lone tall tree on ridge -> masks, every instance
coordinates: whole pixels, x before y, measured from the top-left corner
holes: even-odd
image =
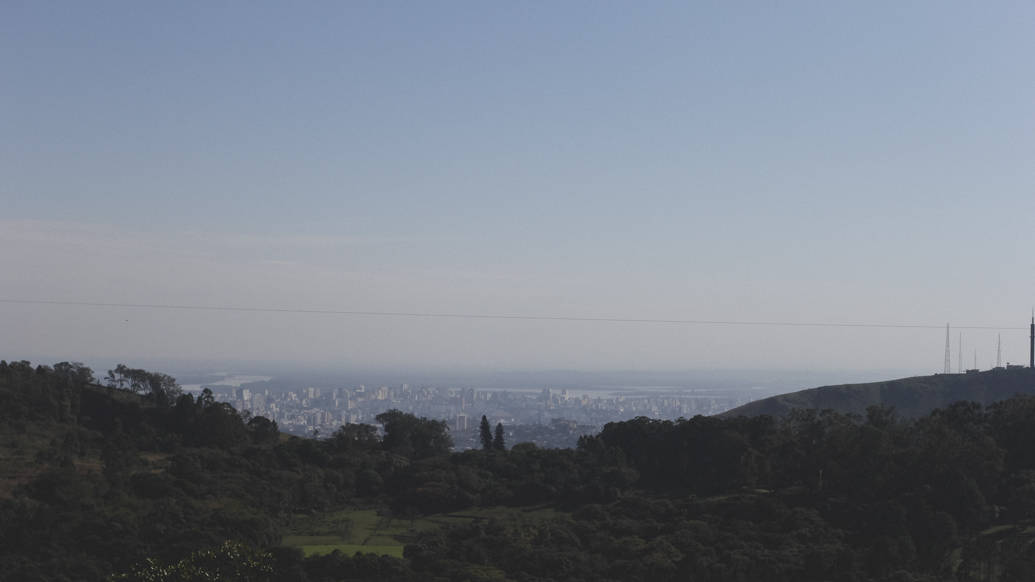
[[[495,431],[495,435],[492,444],[492,449],[501,451],[505,450],[504,435],[504,430],[503,426],[500,421],[496,426]]]
[[[480,434],[483,450],[491,450],[493,446],[493,436],[491,430],[490,424],[485,415],[483,415],[480,424]]]

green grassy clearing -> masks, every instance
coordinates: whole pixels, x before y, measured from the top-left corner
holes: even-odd
[[[398,557],[402,557],[405,544],[419,532],[448,525],[458,525],[475,521],[519,516],[536,520],[556,517],[560,514],[551,508],[519,508],[493,507],[489,508],[477,508],[445,514],[436,514],[413,519],[401,519],[379,514],[374,509],[356,510],[344,510],[309,516],[298,515],[288,527],[289,533],[282,538],[282,546],[300,548],[306,556],[326,554],[337,550],[350,555],[359,552]]]
[[[297,516],[289,528],[289,534],[283,537],[281,545],[300,548],[306,556],[326,554],[336,550],[350,555],[360,552],[402,557],[404,543],[395,537],[410,531],[404,520],[395,520],[389,517],[378,515],[377,510],[343,510],[308,516]]]

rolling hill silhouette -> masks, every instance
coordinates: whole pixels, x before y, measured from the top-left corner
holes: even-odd
[[[868,383],[825,386],[771,397],[752,402],[718,415],[724,418],[766,415],[781,417],[796,409],[830,409],[843,413],[864,414],[869,406],[878,405],[893,406],[900,416],[910,418],[922,416],[937,408],[941,408],[957,401],[971,401],[986,405],[1020,394],[1035,394],[1035,371],[1029,368],[998,369],[965,374],[939,374]]]

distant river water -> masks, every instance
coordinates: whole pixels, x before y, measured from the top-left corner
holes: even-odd
[[[191,384],[181,385],[181,388],[186,391],[199,392],[205,387],[223,386],[236,387],[246,384],[256,382],[263,382],[271,380],[273,376],[247,375],[229,375],[220,377],[222,379],[212,382],[208,382],[201,384]]]

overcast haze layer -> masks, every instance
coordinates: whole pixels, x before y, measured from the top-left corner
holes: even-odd
[[[707,3],[271,3],[5,2],[0,8],[0,299],[364,311],[660,319],[1004,326],[1003,360],[1025,362],[1035,277],[1032,267],[1035,153],[1035,4],[1027,2]],[[941,370],[944,329],[774,327],[399,317],[174,310],[0,303],[0,357],[233,359],[337,363],[343,366],[608,369],[775,368]],[[996,330],[964,331],[966,362],[994,363]]]

